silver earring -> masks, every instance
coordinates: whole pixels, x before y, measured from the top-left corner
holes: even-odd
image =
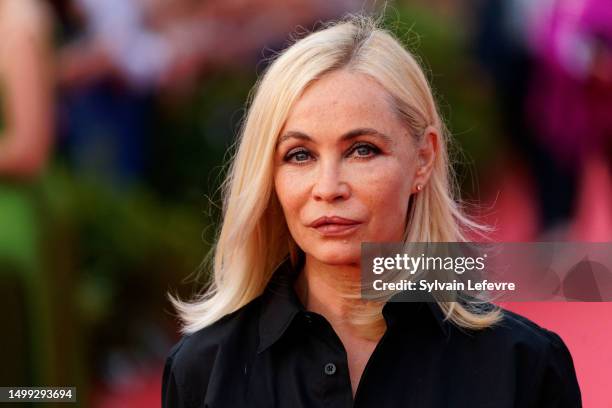
[[[416,188],[418,192],[422,191],[423,186],[421,184],[417,184]]]

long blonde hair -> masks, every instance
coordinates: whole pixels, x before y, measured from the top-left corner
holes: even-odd
[[[213,252],[212,278],[208,287],[191,302],[184,302],[170,296],[183,322],[182,333],[194,332],[213,323],[225,315],[239,309],[262,293],[276,267],[289,256],[295,260],[299,251],[291,237],[273,187],[273,156],[277,139],[291,108],[308,85],[332,71],[344,68],[370,76],[385,88],[393,100],[398,113],[413,136],[419,138],[428,126],[432,126],[440,133],[441,141],[430,180],[419,194],[413,196],[405,236],[406,242],[446,242],[467,241],[466,230],[481,230],[481,226],[468,218],[463,212],[457,198],[458,189],[449,160],[447,148],[449,137],[439,113],[427,79],[415,57],[371,17],[352,16],[341,21],[332,23],[298,41],[278,55],[255,86],[252,101],[238,139],[238,146],[222,188],[223,198],[223,221]],[[472,329],[486,328],[500,320],[500,309],[485,311],[473,310],[457,302],[437,302],[448,320],[461,327]],[[353,320],[378,332],[381,326],[381,305],[362,309]]]

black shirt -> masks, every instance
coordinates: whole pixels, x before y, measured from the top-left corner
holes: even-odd
[[[470,332],[447,322],[436,303],[413,303],[387,302],[382,311],[388,327],[368,361],[353,400],[345,348],[324,316],[305,310],[292,287],[297,273],[286,260],[275,272],[264,293],[243,307],[205,328],[184,337],[171,349],[163,372],[162,406],[170,408],[273,407],[303,408],[318,407],[432,407],[474,408],[489,407],[581,407],[581,397],[570,353],[559,336],[512,312],[504,311],[503,321],[492,328]]]

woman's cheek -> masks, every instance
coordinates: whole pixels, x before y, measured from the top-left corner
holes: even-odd
[[[374,241],[400,240],[403,233],[403,223],[399,221],[406,216],[410,191],[408,187],[409,181],[406,176],[405,172],[392,171],[396,169],[383,169],[379,168],[375,171],[371,171],[362,177],[357,194],[363,198],[363,203],[367,208],[371,218],[367,229],[365,238]]]
[[[409,173],[405,167],[400,165],[393,160],[389,160],[380,165],[365,166],[358,170],[353,172],[354,184],[360,191],[363,195],[373,197],[376,202],[389,203],[389,199],[396,198],[406,194],[404,191],[408,182],[407,177]]]
[[[300,177],[300,174],[295,174],[296,172],[289,169],[281,168],[283,169],[278,170],[275,177],[275,187],[279,201],[284,210],[294,208],[296,204],[300,202],[300,198],[303,194],[303,190],[305,189],[306,185],[304,177]]]

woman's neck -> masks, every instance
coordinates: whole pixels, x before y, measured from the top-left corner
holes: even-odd
[[[304,267],[297,280],[295,288],[299,297],[306,309],[322,315],[335,327],[341,327],[348,329],[350,325],[346,319],[359,301],[360,269],[359,265],[330,265],[319,262],[311,257],[307,256],[305,262]],[[347,299],[347,294],[355,299]]]

